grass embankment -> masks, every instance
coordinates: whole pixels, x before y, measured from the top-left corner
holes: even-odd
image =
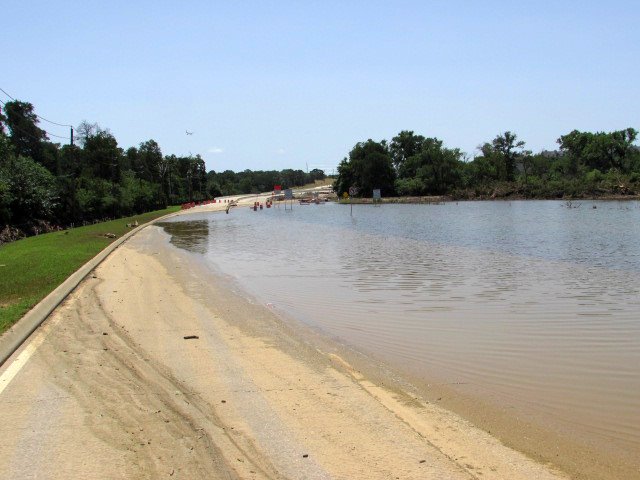
[[[180,207],[171,207],[166,209],[111,221],[27,238],[0,246],[0,333],[4,332],[36,304],[52,291],[74,272],[108,245],[132,229],[126,225],[135,221],[142,224],[169,213],[177,211]],[[105,238],[106,233],[116,234],[116,238]]]

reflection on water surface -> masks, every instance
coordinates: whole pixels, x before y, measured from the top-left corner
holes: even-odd
[[[205,254],[207,250],[207,243],[209,232],[209,220],[192,220],[185,222],[160,222],[156,225],[163,227],[167,233],[171,234],[171,243],[176,246],[200,254]]]

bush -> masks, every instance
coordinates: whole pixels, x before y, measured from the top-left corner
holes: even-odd
[[[585,175],[585,179],[588,183],[593,184],[600,183],[604,178],[604,176],[601,171],[597,169],[593,169]]]
[[[2,168],[0,174],[0,210],[4,210],[8,204],[11,212],[11,222],[15,225],[30,223],[36,220],[50,220],[58,201],[58,195],[55,178],[47,169],[30,158],[21,156],[11,158],[9,163]]]

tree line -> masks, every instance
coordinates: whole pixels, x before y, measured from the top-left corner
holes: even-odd
[[[271,170],[269,171],[259,171],[245,170],[241,172],[235,172],[228,170],[221,172],[210,171],[207,175],[208,183],[214,191],[218,191],[223,195],[232,195],[267,192],[273,190],[274,185],[281,185],[283,189],[286,188],[298,187],[312,183],[318,180],[324,180],[326,176],[323,170],[316,169],[306,172],[301,170],[285,169],[280,171]]]
[[[352,185],[358,188],[359,196],[370,197],[373,189],[380,189],[383,196],[415,196],[448,195],[459,199],[508,197],[529,198],[555,198],[636,194],[640,189],[640,149],[634,144],[638,133],[634,128],[619,131],[590,133],[575,130],[558,138],[558,150],[535,153],[525,148],[526,143],[509,130],[478,147],[478,154],[471,160],[459,148],[447,148],[439,138],[427,138],[412,131],[402,131],[389,142],[385,140],[358,142],[340,164],[334,188],[338,195],[344,195]]]
[[[299,186],[324,178],[324,172],[317,170],[306,173],[300,170],[225,172],[206,171],[205,161],[199,155],[189,156],[164,155],[156,141],[151,139],[126,149],[121,148],[113,134],[95,123],[83,122],[77,127],[74,144],[62,145],[50,141],[47,132],[39,126],[39,119],[31,103],[19,101],[9,101],[0,112],[0,241],[53,229],[137,214],[187,202],[196,202],[224,195],[269,191],[278,183],[285,188]]]

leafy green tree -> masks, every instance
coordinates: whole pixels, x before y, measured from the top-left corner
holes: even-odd
[[[484,174],[488,174],[490,169],[495,174],[493,179],[507,182],[515,180],[518,165],[524,168],[523,163],[526,163],[527,173],[530,166],[529,158],[524,158],[532,153],[524,149],[525,141],[517,141],[517,135],[509,131],[498,135],[491,142],[484,143],[480,148],[482,160],[479,163],[488,163],[492,165],[492,169],[483,168]]]
[[[380,189],[383,197],[395,194],[394,183],[396,174],[392,162],[388,146],[385,141],[377,142],[370,139],[365,142],[360,142],[355,145],[349,154],[348,160],[343,160],[338,168],[338,177],[335,183],[336,192],[348,191],[349,187],[354,186],[358,188],[360,196],[371,196],[373,189]]]
[[[93,134],[85,138],[83,151],[84,161],[83,169],[86,176],[93,176],[113,182],[118,182],[120,178],[121,168],[122,149],[118,147],[117,139],[108,131],[99,128]]]
[[[142,174],[140,171],[139,166],[141,165],[138,159],[138,151],[136,147],[129,147],[124,154],[122,161],[122,167],[123,171],[133,171],[139,177],[137,178],[142,178]]]
[[[597,169],[603,172],[613,168],[623,172],[629,172],[633,168],[634,158],[637,154],[637,150],[633,144],[637,137],[638,132],[633,127],[623,130],[606,133],[602,132],[592,133],[575,130],[566,135],[561,136],[558,140],[561,151],[567,155],[573,165],[585,165],[590,170]],[[577,171],[577,167],[572,169]]]
[[[462,165],[461,163],[462,153],[459,149],[449,149],[444,147],[442,141],[436,138],[427,138],[422,140],[419,151],[404,161],[399,170],[399,181],[396,181],[396,188],[408,195],[437,195],[446,193],[460,182]]]
[[[81,148],[76,145],[65,145],[60,150],[58,154],[58,173],[56,179],[60,198],[56,214],[57,221],[62,224],[66,224],[79,222],[82,218],[82,213],[79,206],[76,194],[79,180],[83,166],[83,152]]]
[[[354,171],[353,166],[346,156],[340,163],[337,168],[338,175],[333,185],[333,189],[339,196],[343,196],[344,194],[348,194],[349,188],[356,183]]]
[[[16,225],[29,224],[35,220],[50,220],[58,200],[55,178],[48,169],[28,157],[18,156],[7,165],[1,167],[0,177],[3,191],[2,195],[5,209],[7,201],[11,214],[11,222]]]
[[[413,131],[402,130],[399,134],[392,138],[389,148],[393,164],[397,172],[401,171],[405,162],[410,158],[418,154],[422,149],[423,145],[426,140],[422,135],[415,135]]]
[[[492,147],[494,152],[502,157],[502,161],[504,162],[504,176],[503,180],[511,181],[515,179],[516,167],[517,164],[522,158],[526,154],[524,150],[525,142],[517,140],[517,135],[507,130],[506,132],[495,137],[495,138],[492,142]]]
[[[461,177],[461,152],[457,149],[438,148],[431,152],[427,150],[423,151],[419,155],[423,160],[422,165],[417,172],[417,176],[422,179],[425,186],[425,193],[433,195],[439,195],[446,194],[458,184]]]
[[[209,198],[213,198],[217,197],[222,196],[222,190],[217,178],[217,175],[215,171],[211,170],[211,171],[207,173],[206,188],[207,193]]]
[[[196,200],[200,201],[205,199],[206,177],[206,165],[204,161],[198,153],[191,161],[191,179]]]
[[[10,223],[12,216],[11,206],[13,198],[11,194],[11,191],[9,179],[4,170],[0,166],[0,225],[6,225]]]
[[[9,165],[10,162],[14,155],[14,151],[9,139],[4,133],[0,133],[0,167]]]
[[[33,158],[38,156],[41,143],[48,140],[45,131],[37,126],[38,120],[31,103],[18,101],[10,101],[5,104],[4,109],[6,113],[6,123],[11,133],[10,138],[15,150],[16,154]]]
[[[120,207],[123,215],[128,215],[145,212],[156,207],[157,203],[158,190],[159,186],[138,178],[133,171],[127,170],[122,175],[120,187]]]
[[[551,154],[543,152],[531,156],[530,167],[530,174],[539,178],[543,178],[544,179],[548,178],[549,173],[554,162],[561,158],[559,154]]]
[[[1,159],[0,164],[0,225],[4,225],[9,224],[12,216],[11,206],[13,201],[9,172],[9,160]],[[0,142],[2,142],[3,134],[0,134]]]
[[[0,136],[4,136],[6,132],[5,131],[5,124],[7,119],[3,113],[1,109],[0,110]]]
[[[94,136],[100,129],[99,125],[96,123],[91,123],[85,120],[83,120],[75,129],[74,134],[74,138],[79,146],[84,147],[86,140],[90,137]]]
[[[464,167],[464,174],[467,179],[466,184],[467,187],[478,187],[485,188],[497,180],[498,174],[496,167],[496,162],[492,160],[489,153],[489,158],[484,154],[475,158]]]
[[[0,132],[0,226],[5,225],[10,223],[12,215],[11,208],[13,197],[11,192],[10,173],[14,157],[13,150],[8,137],[2,132]]]
[[[141,178],[150,182],[158,182],[161,178],[161,165],[163,158],[160,147],[156,141],[152,139],[139,144],[137,159],[139,163],[138,171]]]
[[[315,168],[310,171],[308,175],[309,177],[307,182],[304,183],[310,183],[314,182],[318,180],[323,180],[327,177],[326,176],[324,171],[320,169]]]
[[[298,186],[303,186],[306,182],[307,178],[305,173],[301,170],[285,169],[280,172],[281,181],[283,188],[290,188]]]
[[[409,178],[400,178],[396,179],[395,184],[395,188],[399,196],[409,196],[422,195],[425,190],[424,182],[420,178],[416,177],[411,177]]]
[[[168,155],[170,156],[165,156],[159,167],[162,183],[164,195],[168,202],[170,203],[175,201],[177,197],[175,190],[176,188],[175,184],[178,177],[178,158],[174,155]]]
[[[42,129],[38,127],[38,118],[31,103],[18,101],[10,101],[5,104],[4,109],[6,114],[6,118],[5,122],[11,132],[10,139],[15,151],[16,155],[20,156],[29,157],[53,171],[55,170],[55,156],[52,156],[52,148],[44,149],[48,142],[48,138],[46,132]]]

